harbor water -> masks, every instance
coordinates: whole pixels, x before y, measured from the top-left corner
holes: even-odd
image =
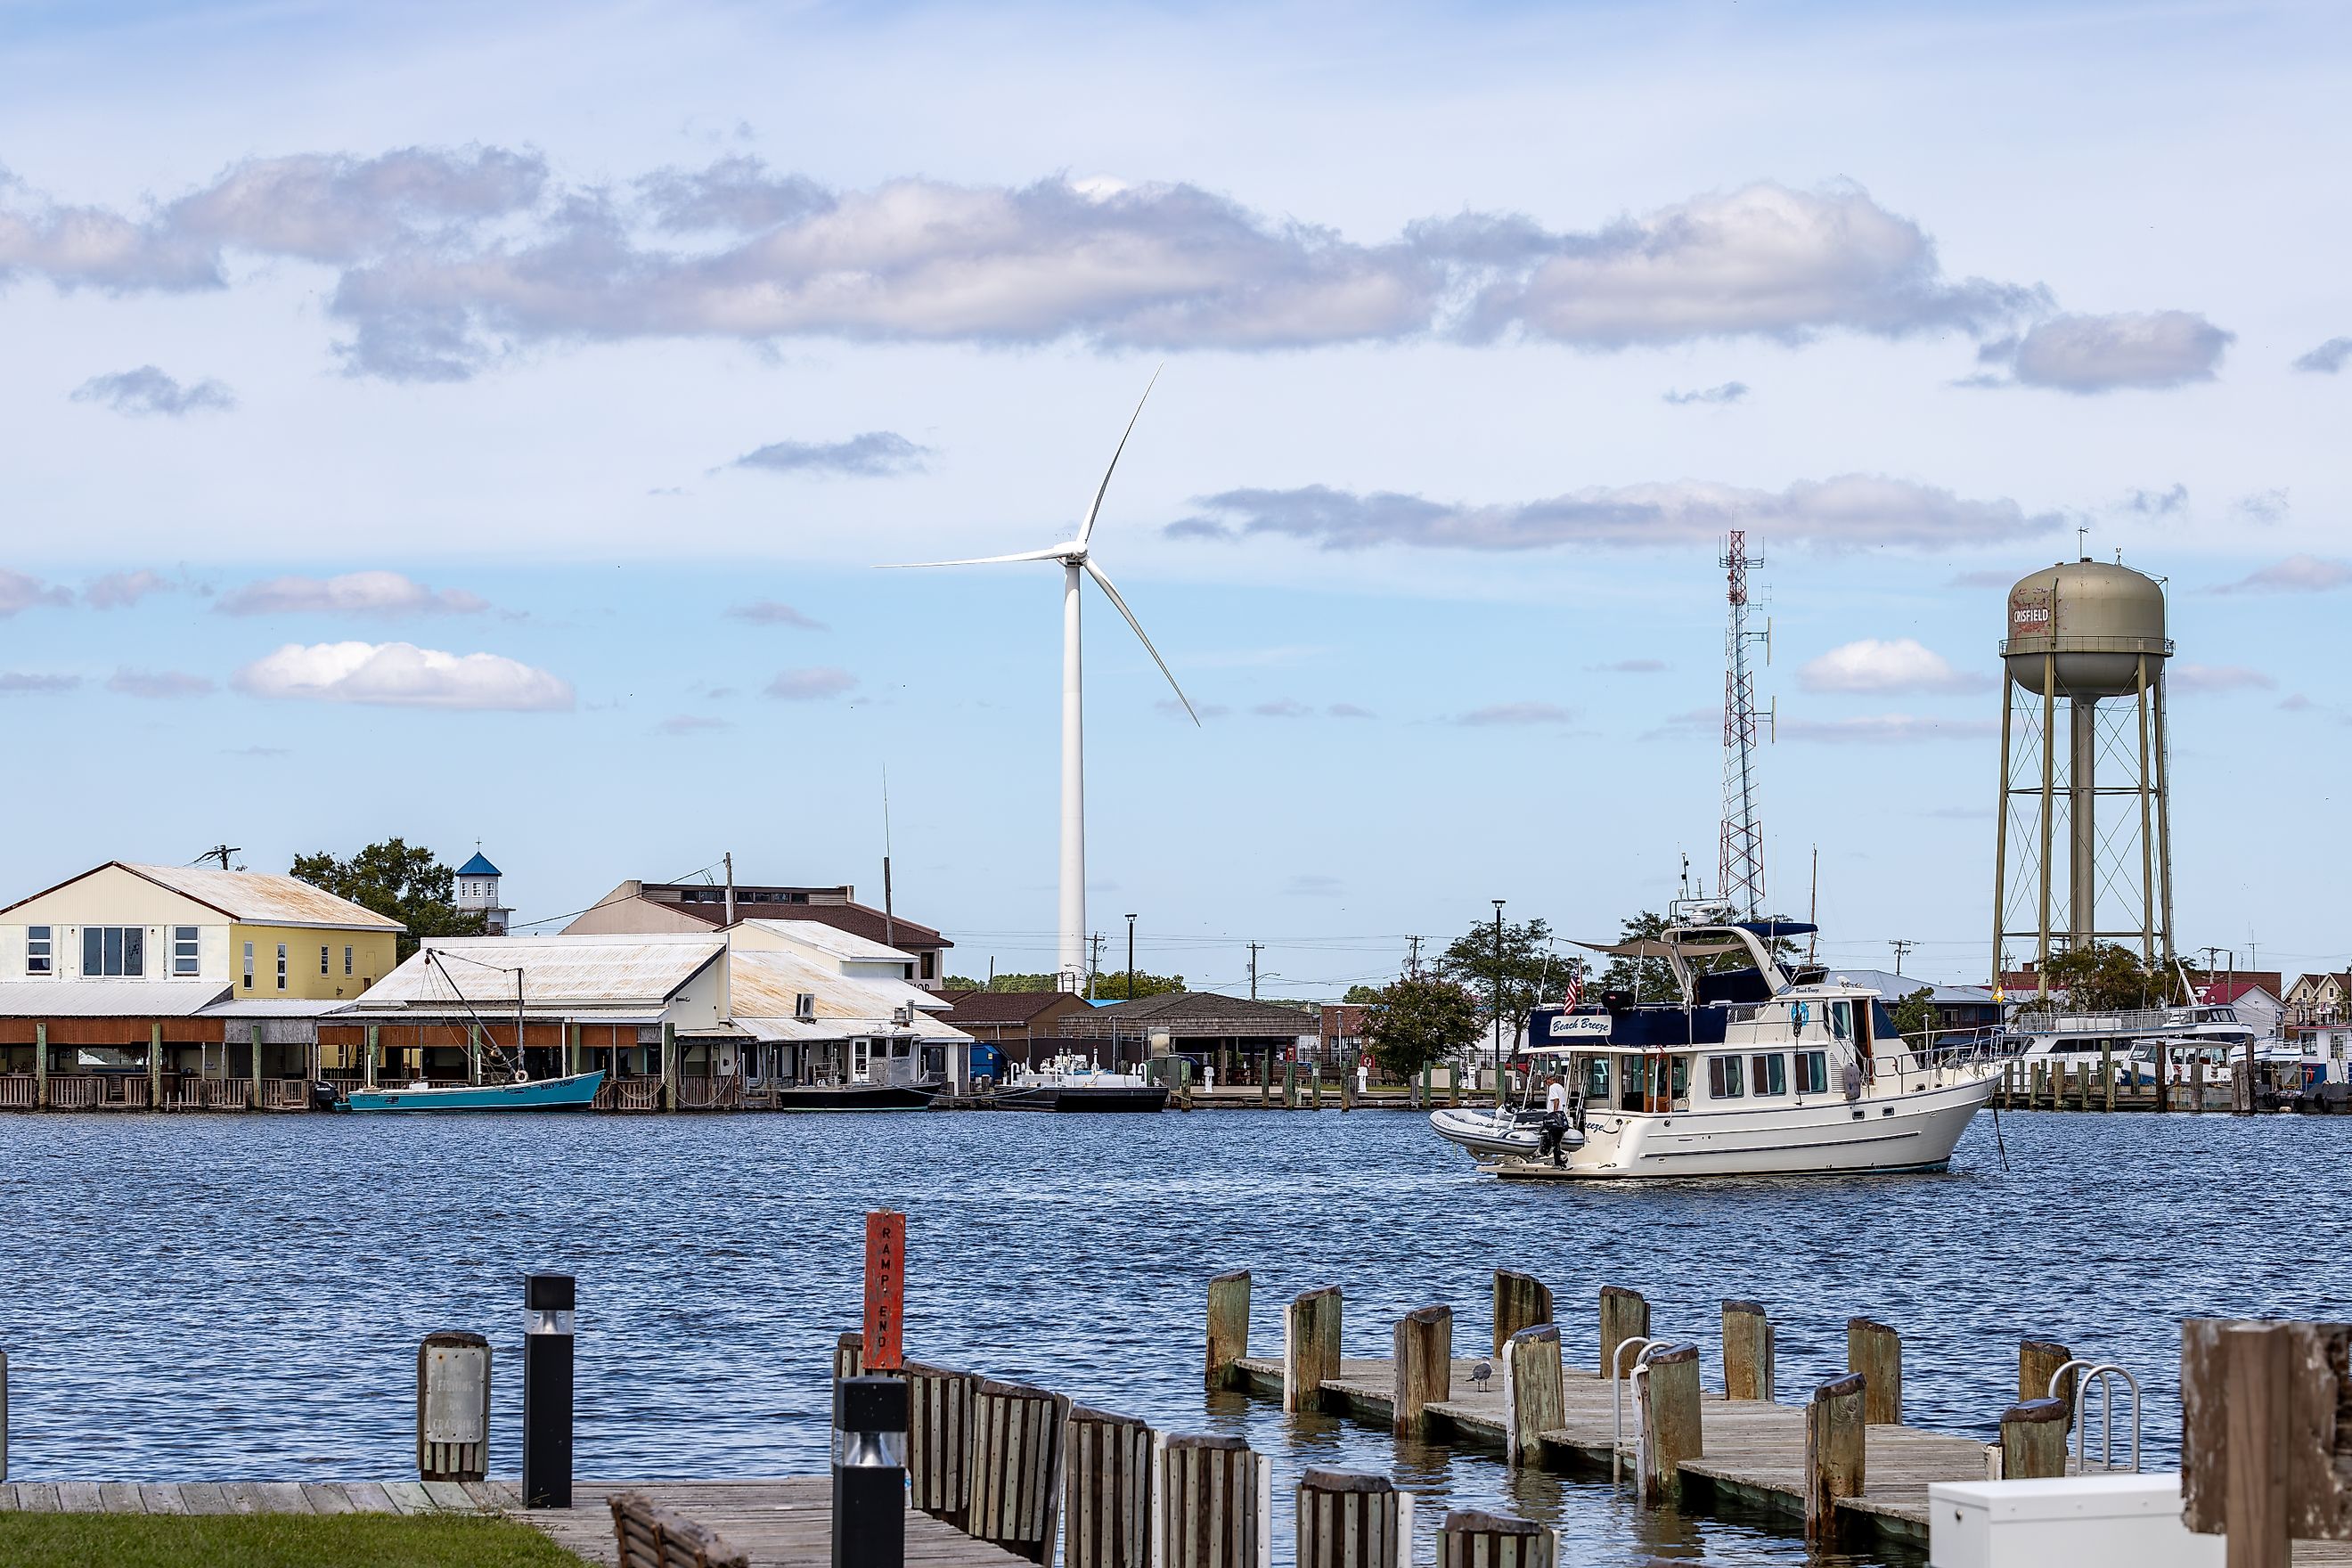
[[[864,1211],[907,1211],[909,1354],[1043,1385],[1173,1430],[1234,1430],[1275,1457],[1279,1485],[1307,1463],[1382,1470],[1424,1496],[1424,1534],[1448,1505],[1499,1508],[1557,1522],[1577,1564],[1803,1562],[1802,1542],[1774,1521],[1643,1512],[1603,1480],[1507,1471],[1491,1454],[1396,1441],[1382,1432],[1201,1389],[1204,1281],[1227,1268],[1253,1270],[1255,1352],[1279,1346],[1279,1305],[1302,1289],[1343,1286],[1348,1353],[1385,1356],[1393,1319],[1431,1302],[1454,1306],[1457,1352],[1484,1352],[1492,1268],[1534,1272],[1558,1293],[1570,1363],[1594,1360],[1593,1296],[1603,1282],[1643,1289],[1660,1335],[1696,1341],[1716,1382],[1720,1300],[1758,1299],[1773,1315],[1783,1398],[1842,1372],[1846,1319],[1868,1314],[1902,1331],[1907,1421],[1988,1437],[2014,1389],[2018,1339],[2048,1336],[2141,1376],[2150,1468],[2178,1451],[2177,1319],[2191,1315],[2340,1317],[2351,1280],[2352,1197],[2342,1178],[2352,1120],[2040,1113],[1978,1117],[1947,1174],[1524,1188],[1486,1181],[1410,1113],[1325,1111],[1105,1118],[990,1115],[448,1118],[16,1116],[0,1121],[0,1347],[9,1354],[11,1479],[236,1479],[412,1477],[415,1343],[435,1328],[482,1331],[496,1345],[494,1472],[516,1470],[522,1271],[564,1270],[579,1277],[579,1474],[584,1478],[719,1478],[820,1472],[826,1463],[830,1346],[859,1320]]]

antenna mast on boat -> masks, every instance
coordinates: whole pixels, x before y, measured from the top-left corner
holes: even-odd
[[[1737,919],[1755,920],[1764,914],[1766,900],[1764,853],[1755,755],[1759,729],[1759,713],[1748,653],[1750,642],[1764,642],[1769,662],[1769,630],[1758,632],[1748,629],[1748,567],[1764,563],[1747,551],[1744,531],[1731,531],[1721,563],[1727,571],[1727,688],[1724,706],[1725,761],[1718,896]]]

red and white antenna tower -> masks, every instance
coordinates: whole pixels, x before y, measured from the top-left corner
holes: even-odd
[[[1744,531],[1732,531],[1720,563],[1727,569],[1729,612],[1727,637],[1727,685],[1724,707],[1725,760],[1718,895],[1738,919],[1757,919],[1766,912],[1764,847],[1759,813],[1756,751],[1759,725],[1753,675],[1748,657],[1750,642],[1768,642],[1769,633],[1748,629],[1748,567],[1764,563],[1747,552]]]

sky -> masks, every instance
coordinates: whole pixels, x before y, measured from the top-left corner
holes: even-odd
[[[887,573],[877,564],[1037,550],[1072,534],[1147,384],[1093,545],[1202,719],[1196,726],[1105,598],[1086,591],[1089,923],[1119,969],[1131,910],[1139,966],[1211,987],[1287,996],[1333,995],[1505,909],[1592,938],[1717,869],[1727,530],[1746,530],[1770,643],[1761,790],[1771,903],[1820,915],[1829,960],[1958,980],[1987,973],[2005,587],[2079,551],[2161,577],[2169,595],[2178,942],[2290,972],[2352,963],[2352,914],[2311,886],[2352,754],[2344,437],[2352,397],[2346,11],[2327,5],[0,5],[0,891],[26,894],[109,859],[179,862],[225,842],[257,869],[394,835],[499,863],[519,921],[560,921],[632,877],[845,883],[878,900],[887,789],[897,909],[949,932],[958,973],[1052,967],[1061,588],[1050,562]]]

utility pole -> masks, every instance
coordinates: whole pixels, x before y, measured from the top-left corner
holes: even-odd
[[[1498,1115],[1502,1106],[1502,1089],[1504,1079],[1504,1063],[1502,1032],[1503,930],[1503,910],[1506,900],[1496,899],[1492,900],[1495,909],[1493,1007],[1495,1016],[1496,1104]]]
[[[1411,935],[1407,937],[1410,947],[1408,965],[1408,973],[1417,979],[1419,973],[1419,954],[1423,937],[1417,935]]]
[[[726,927],[731,928],[736,922],[736,893],[731,852],[726,852],[722,857],[725,868],[725,891],[724,912]]]
[[[1264,944],[1253,942],[1247,944],[1250,955],[1249,963],[1250,996],[1253,1001],[1257,1000],[1257,984],[1258,973],[1257,954],[1263,948]]]
[[[1899,979],[1902,975],[1902,963],[1907,953],[1918,945],[1916,942],[1909,939],[1890,939],[1889,945],[1894,950],[1895,964],[1895,973]]]
[[[196,858],[196,863],[217,859],[220,868],[225,871],[231,869],[230,857],[242,851],[242,847],[230,847],[223,843],[205,851]]]
[[[1097,931],[1089,937],[1089,958],[1087,979],[1087,999],[1090,1002],[1096,999],[1096,976],[1099,970],[1101,951],[1104,940],[1103,934]]]
[[[1135,923],[1138,916],[1130,911],[1126,917],[1128,931],[1127,980],[1127,1000],[1131,1001],[1135,999]]]

